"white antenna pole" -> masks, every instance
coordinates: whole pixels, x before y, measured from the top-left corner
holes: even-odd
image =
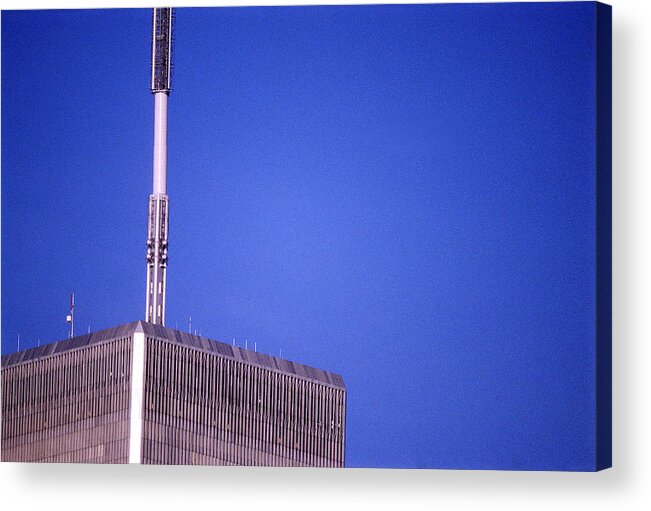
[[[18,334],[18,344],[17,351],[20,351],[20,334]]]

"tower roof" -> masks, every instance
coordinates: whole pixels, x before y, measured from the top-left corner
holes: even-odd
[[[134,333],[139,332],[144,333],[146,337],[163,340],[244,363],[269,369],[287,374],[292,374],[299,378],[338,388],[345,388],[344,381],[341,375],[273,356],[224,343],[159,325],[155,325],[144,321],[137,321],[59,341],[1,356],[1,368],[5,368],[79,349],[92,345],[99,344],[115,339],[130,336]]]

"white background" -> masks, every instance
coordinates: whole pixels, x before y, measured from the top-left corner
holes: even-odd
[[[235,468],[0,464],[0,509],[119,509],[144,508],[207,509],[220,508],[243,509],[508,509],[651,509],[650,435],[651,381],[651,333],[648,325],[651,312],[649,262],[651,258],[651,177],[649,112],[651,45],[651,3],[647,0],[612,0],[613,10],[613,278],[614,468],[598,473],[538,473],[413,470],[348,470]],[[21,2],[0,0],[0,8],[109,7],[151,7],[153,2],[63,1],[39,1]],[[212,6],[225,3],[196,0],[170,3],[174,5]],[[250,5],[278,4],[261,0]],[[351,3],[328,0],[322,3]],[[284,4],[301,4],[287,0]]]

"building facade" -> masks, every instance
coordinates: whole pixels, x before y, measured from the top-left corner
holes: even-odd
[[[336,374],[153,324],[138,321],[133,323],[2,356],[2,461],[229,465],[344,467],[346,391],[342,377]]]

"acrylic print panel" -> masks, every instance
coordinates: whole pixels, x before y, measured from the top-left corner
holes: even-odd
[[[147,208],[152,190],[152,155],[155,99],[149,92],[152,13],[149,9],[2,12],[2,460],[591,471],[611,465],[610,320],[610,7],[593,2],[176,9],[168,111],[166,199],[169,204],[166,327],[145,316]],[[69,340],[66,318],[71,290],[75,292],[75,336]]]

